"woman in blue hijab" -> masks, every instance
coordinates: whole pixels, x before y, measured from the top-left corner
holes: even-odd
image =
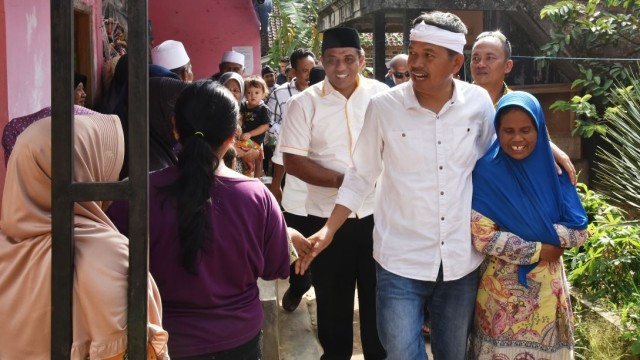
[[[525,359],[529,360],[548,359],[573,359],[573,317],[562,259],[563,249],[582,245],[587,236],[587,216],[576,191],[566,174],[557,176],[542,109],[536,98],[525,92],[516,91],[505,95],[498,103],[494,124],[498,139],[493,143],[485,156],[479,160],[473,173],[473,207],[471,224],[473,244],[478,251],[487,255],[477,296],[472,345],[473,359]]]

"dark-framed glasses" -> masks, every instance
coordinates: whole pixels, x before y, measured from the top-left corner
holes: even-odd
[[[397,71],[393,71],[393,74],[395,78],[402,79],[406,77],[410,77],[410,73],[409,71],[401,72]]]

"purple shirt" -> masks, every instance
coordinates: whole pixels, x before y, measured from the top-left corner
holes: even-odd
[[[213,207],[210,213],[213,238],[197,267],[198,275],[189,274],[181,265],[175,201],[157,189],[173,182],[178,174],[177,168],[173,166],[150,174],[149,186],[150,270],[160,290],[163,308],[163,326],[169,333],[169,348],[172,356],[181,357],[206,354],[234,348],[249,341],[261,330],[263,315],[257,282],[258,277],[268,280],[289,277],[289,261],[286,225],[276,201],[266,187],[258,179],[217,177],[210,191]],[[107,212],[124,234],[127,229],[127,202],[115,202]]]
[[[4,128],[2,139],[2,144],[4,151],[5,167],[7,164],[11,153],[15,144],[17,137],[30,125],[38,120],[51,116],[51,107],[46,107],[36,112],[25,116],[12,119]],[[98,113],[78,105],[74,105],[74,115],[85,115],[98,114]]]

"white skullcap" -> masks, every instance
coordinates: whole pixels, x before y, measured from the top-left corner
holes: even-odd
[[[244,55],[238,52],[231,50],[233,51],[225,51],[223,54],[222,58],[221,63],[225,63],[226,62],[238,64],[244,67],[244,62],[245,58]]]
[[[170,70],[173,69],[179,68],[186,65],[190,60],[182,43],[178,41],[171,40],[167,40],[152,49],[151,54],[153,64],[162,66]]]
[[[416,41],[434,44],[454,51],[461,54],[463,53],[464,46],[466,43],[466,39],[465,35],[461,33],[457,33],[442,29],[438,27],[426,24],[425,25],[424,21],[414,26],[414,27],[410,32],[410,41]]]

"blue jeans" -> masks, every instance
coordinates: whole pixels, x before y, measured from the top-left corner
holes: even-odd
[[[430,315],[431,347],[435,360],[462,360],[466,359],[467,340],[472,323],[480,270],[475,270],[461,279],[446,282],[442,280],[442,266],[435,282],[415,280],[396,275],[386,270],[376,263],[377,279],[377,316],[379,336],[389,359],[428,360],[421,328],[424,317],[425,303]]]

